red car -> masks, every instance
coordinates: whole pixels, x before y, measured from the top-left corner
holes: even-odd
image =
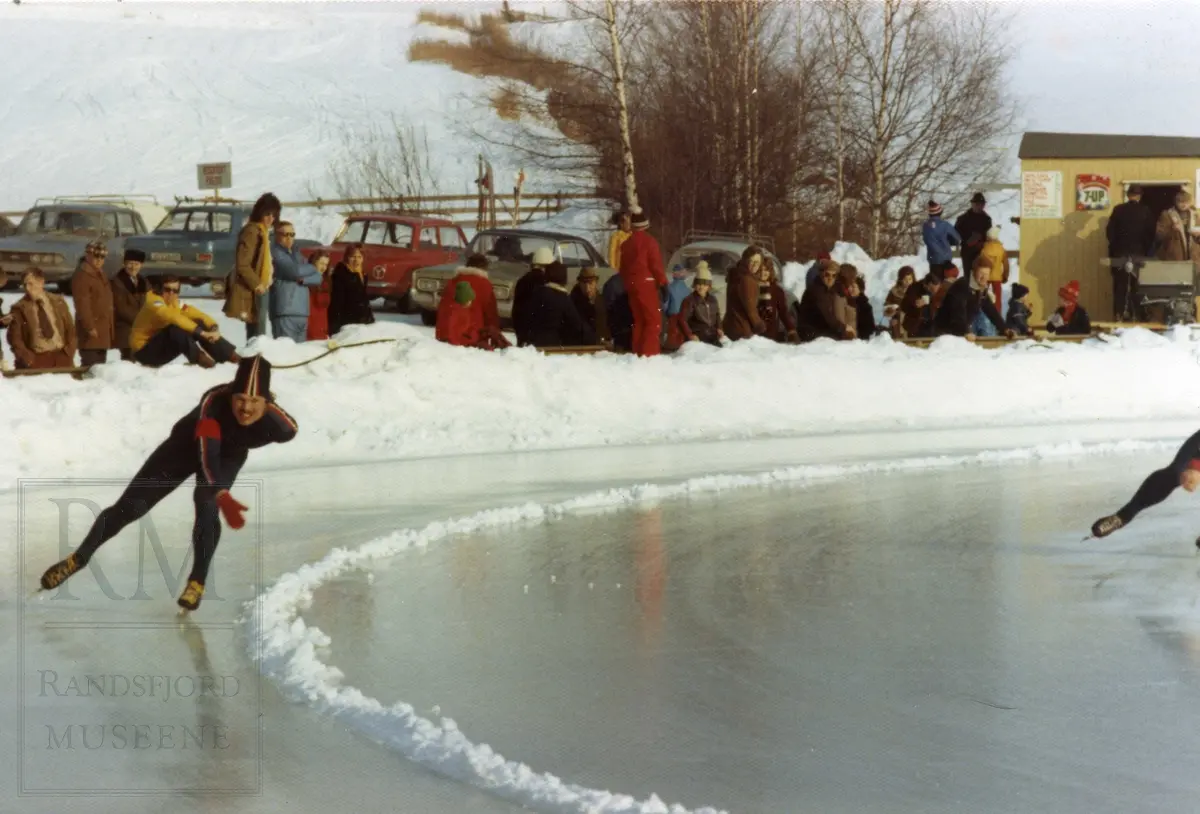
[[[331,255],[331,267],[341,261],[348,246],[362,243],[364,254],[364,275],[371,298],[381,297],[406,312],[411,310],[410,295],[412,273],[418,268],[464,261],[467,242],[461,229],[448,219],[390,212],[366,212],[349,215],[331,245],[325,248]],[[303,251],[306,257],[314,252],[315,248]]]

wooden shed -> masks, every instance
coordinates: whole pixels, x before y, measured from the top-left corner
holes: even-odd
[[[1079,280],[1081,290],[1080,302],[1096,321],[1112,320],[1112,277],[1105,260],[1109,254],[1105,229],[1113,207],[1126,200],[1125,191],[1135,182],[1144,188],[1143,200],[1157,215],[1174,204],[1174,194],[1183,189],[1196,198],[1200,180],[1200,138],[1028,132],[1021,143],[1020,281],[1030,288],[1029,303],[1037,320],[1045,320],[1057,305],[1057,290],[1071,280]]]

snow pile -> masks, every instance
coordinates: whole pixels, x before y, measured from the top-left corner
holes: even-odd
[[[929,265],[922,249],[920,256],[905,256],[874,260],[858,244],[838,242],[829,254],[835,262],[854,265],[865,280],[866,291],[878,323],[883,323],[883,306],[889,291],[896,284],[899,270],[906,265],[912,267],[919,282],[929,271]],[[781,284],[799,299],[804,294],[806,274],[815,261],[805,263],[793,262],[786,263],[783,270]],[[1010,263],[1010,283],[1019,282],[1019,265],[1014,258]],[[1006,284],[1003,302],[1007,303],[1009,288]],[[962,272],[961,259],[954,262]]]
[[[242,621],[249,626],[251,658],[261,658],[260,668],[290,696],[340,720],[371,739],[438,773],[460,780],[537,811],[588,814],[687,814],[682,804],[665,805],[656,795],[643,802],[627,795],[570,784],[498,754],[489,745],[473,743],[451,718],[436,723],[420,716],[411,705],[401,702],[387,706],[361,689],[343,684],[344,673],[323,661],[332,639],[302,618],[318,586],[351,570],[370,570],[373,564],[415,547],[441,543],[456,535],[532,522],[551,522],[573,513],[625,509],[634,506],[746,488],[797,486],[834,478],[944,468],[1002,464],[1022,460],[1076,457],[1082,454],[1115,454],[1158,446],[1126,442],[1093,445],[1065,444],[965,455],[854,464],[791,467],[755,475],[713,475],[666,486],[647,484],[595,492],[553,504],[529,503],[432,523],[422,529],[399,531],[352,550],[336,548],[319,561],[284,576],[248,606]],[[716,808],[699,808],[697,812],[716,814]]]
[[[928,350],[905,346],[881,335],[869,342],[819,342],[793,347],[756,339],[721,348],[689,345],[676,355],[644,359],[623,355],[549,356],[528,348],[492,353],[450,347],[432,339],[430,329],[399,321],[347,328],[339,342],[384,338],[395,341],[338,351],[307,366],[275,371],[271,388],[300,424],[300,435],[290,444],[269,447],[254,456],[250,465],[257,470],[308,464],[316,457],[329,464],[423,456],[884,430],[947,429],[1097,421],[1188,419],[1200,409],[1200,345],[1183,329],[1165,337],[1135,328],[1104,340],[1048,345],[1024,342],[989,351],[954,337],[941,337]],[[128,476],[206,389],[232,378],[232,365],[208,370],[177,364],[154,370],[112,361],[81,382],[64,376],[37,376],[2,380],[0,402],[10,430],[0,438],[0,487],[11,487],[19,477]],[[327,350],[324,344],[265,338],[250,347],[278,365],[312,359]],[[223,321],[223,329],[237,343],[243,332]],[[200,303],[204,311],[219,313],[213,302]]]

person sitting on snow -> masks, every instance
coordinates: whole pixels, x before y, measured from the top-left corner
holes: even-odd
[[[901,308],[906,293],[909,288],[916,280],[914,269],[910,266],[904,266],[898,271],[896,284],[889,291],[884,304],[883,316],[888,322],[891,335],[895,338],[901,338],[901,326],[904,317]]]
[[[594,331],[582,318],[576,309],[566,288],[568,273],[566,266],[560,262],[556,261],[549,264],[545,271],[545,284],[531,295],[531,315],[528,330],[529,343],[536,347],[566,347],[595,345],[600,342]]]
[[[439,305],[437,322],[435,335],[438,341],[461,347],[492,349],[493,344],[484,324],[478,304],[478,298],[470,284],[465,281],[458,281],[453,288],[453,297],[443,297]]]
[[[1079,290],[1079,281],[1072,280],[1065,286],[1059,289],[1059,307],[1047,323],[1046,330],[1059,335],[1089,335],[1091,331],[1090,319],[1085,309],[1078,304]]]
[[[607,316],[603,301],[600,295],[599,277],[595,268],[589,266],[582,268],[577,278],[575,286],[571,290],[571,299],[581,317],[595,332],[602,341],[610,338],[607,328]]]
[[[940,289],[942,284],[936,275],[930,272],[919,283],[907,287],[898,313],[901,319],[900,328],[900,338],[924,338],[933,336],[933,298]]]
[[[990,266],[981,259],[977,259],[971,275],[960,279],[951,286],[935,316],[935,332],[939,335],[954,335],[973,340],[975,336],[973,329],[977,316],[982,312],[994,327],[1011,339],[1015,337],[1015,333],[1007,328],[987,292]]]
[[[545,270],[554,260],[554,252],[548,246],[535,249],[530,260],[530,271],[520,277],[514,287],[511,319],[518,346],[525,346],[531,344],[529,334],[534,306],[534,294],[546,283]]]
[[[701,261],[697,266],[693,286],[693,291],[683,302],[679,313],[670,324],[669,348],[678,349],[686,342],[697,341],[720,347],[720,340],[725,337],[721,327],[721,317],[719,303],[716,296],[712,292],[712,276],[708,263]]]
[[[466,284],[472,291],[472,302],[470,306],[474,312],[473,321],[478,325],[479,337],[470,346],[502,349],[511,346],[501,331],[497,304],[493,286],[488,275],[489,262],[485,255],[475,254],[468,258],[466,265],[456,269],[455,276],[450,279],[445,289],[448,293],[439,303],[437,314],[437,337],[442,340],[442,325],[448,315],[444,316],[456,303],[457,298],[456,291],[459,284]]]
[[[1027,322],[1032,315],[1032,309],[1023,301],[1029,292],[1029,288],[1018,283],[1013,283],[1011,287],[1010,301],[1006,318],[1006,327],[1020,336],[1033,336],[1033,331]]]
[[[238,363],[239,357],[234,346],[221,336],[215,320],[200,310],[180,302],[181,281],[176,276],[165,276],[156,279],[152,290],[146,294],[145,301],[130,331],[130,347],[134,361],[145,366],[157,368],[167,364],[182,355],[191,363],[210,369],[218,362]]]

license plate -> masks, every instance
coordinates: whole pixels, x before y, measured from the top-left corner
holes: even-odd
[[[150,253],[149,258],[152,262],[173,262],[177,263],[182,261],[181,253]]]

